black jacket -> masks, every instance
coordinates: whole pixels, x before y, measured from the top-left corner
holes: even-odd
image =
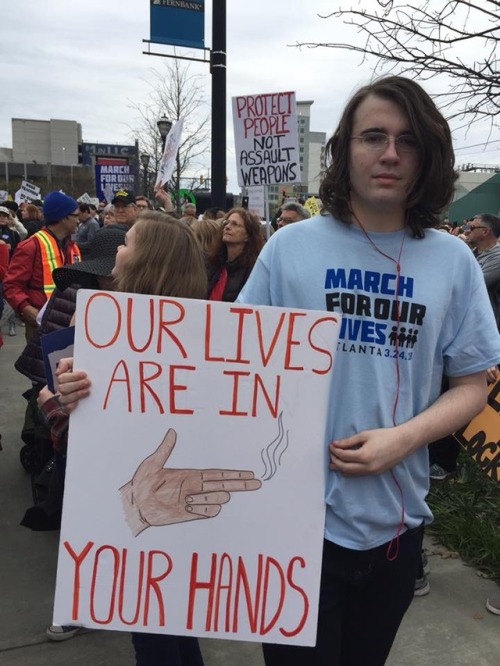
[[[221,301],[230,302],[234,302],[247,280],[252,270],[252,267],[243,266],[240,261],[239,257],[232,261],[228,261],[225,252],[220,257],[218,261],[214,263],[208,263],[207,268],[207,275],[209,283],[207,297],[215,285],[220,275],[221,270],[225,265],[227,272],[227,280]]]
[[[62,291],[55,289],[47,304],[43,317],[41,326],[37,328],[21,354],[15,363],[15,368],[21,373],[37,384],[46,384],[45,372],[40,337],[45,334],[68,327],[76,308],[76,297],[78,285],[74,285]]]

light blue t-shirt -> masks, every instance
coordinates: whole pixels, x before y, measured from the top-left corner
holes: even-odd
[[[364,550],[389,542],[396,534],[404,507],[404,530],[432,521],[432,515],[425,501],[429,484],[427,447],[422,447],[391,470],[379,475],[350,477],[328,470],[328,444],[331,440],[351,436],[365,429],[391,427],[399,369],[400,381],[395,423],[404,423],[430,406],[439,396],[443,372],[450,377],[469,375],[500,363],[500,340],[479,265],[468,247],[459,239],[435,230],[427,230],[423,239],[414,239],[409,231],[369,234],[378,251],[359,227],[342,223],[327,215],[289,225],[272,236],[264,248],[238,300],[247,303],[343,312],[342,326],[334,367],[326,441],[322,442],[311,440],[308,446],[324,446],[326,478],[326,538],[349,549]],[[396,261],[400,254],[399,305],[399,330],[396,324]]]

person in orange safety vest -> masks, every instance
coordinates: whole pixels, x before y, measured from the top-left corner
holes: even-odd
[[[22,317],[26,325],[26,337],[28,341],[35,329],[37,316],[40,310],[51,295],[55,287],[51,272],[56,268],[81,261],[81,256],[78,247],[70,238],[76,231],[79,220],[79,211],[77,201],[59,191],[53,191],[46,196],[43,206],[45,225],[42,229],[19,244],[10,262],[4,282],[4,296],[7,301]]]

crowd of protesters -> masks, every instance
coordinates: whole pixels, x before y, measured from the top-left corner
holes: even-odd
[[[24,218],[41,223],[29,233],[21,232],[26,239],[23,243],[14,227],[15,211],[11,214],[0,249],[0,278],[3,284],[6,305],[25,327],[26,345],[19,358],[13,359],[16,369],[31,381],[31,389],[25,394],[27,405],[21,437],[23,444],[22,463],[32,475],[35,505],[27,509],[21,524],[34,530],[58,529],[60,525],[64,480],[68,416],[59,413],[57,400],[46,397],[46,378],[40,339],[45,334],[70,326],[76,307],[76,295],[79,288],[102,289],[233,301],[245,283],[264,243],[265,233],[259,217],[245,209],[236,207],[226,212],[220,209],[210,209],[198,218],[192,205],[176,213],[168,193],[158,193],[158,212],[147,198],[120,189],[109,204],[103,201],[97,210],[84,202],[80,204],[62,192],[50,192],[41,205],[31,204],[27,215],[21,213],[29,206],[22,206],[18,213]],[[151,663],[152,655],[162,655],[170,661],[177,653],[184,655],[184,664],[202,663],[196,639],[133,634],[137,663]],[[79,627],[50,625],[46,632],[49,639],[58,641],[70,639],[79,631]]]
[[[347,412],[332,428],[337,434],[328,447],[330,469],[318,641],[316,648],[265,645],[265,664],[330,663],[325,655],[338,655],[331,663],[369,663],[341,660],[339,644],[354,655],[371,655],[373,665],[384,663],[400,621],[414,594],[420,597],[430,591],[421,554],[423,527],[431,518],[424,499],[429,470],[423,461],[430,434],[440,438],[430,444],[431,478],[444,479],[456,466],[456,446],[447,434],[478,412],[485,400],[484,378],[495,381],[500,351],[493,333],[500,322],[500,218],[482,212],[460,225],[441,218],[453,190],[452,146],[447,123],[419,85],[401,77],[388,77],[360,90],[351,100],[327,149],[332,159],[320,191],[324,211],[309,222],[310,212],[299,202],[284,203],[273,219],[277,234],[268,244],[269,228],[247,208],[209,209],[201,216],[190,202],[177,211],[168,192],[157,190],[154,203],[125,189],[116,191],[112,200],[95,206],[78,202],[61,192],[50,192],[42,202],[14,206],[11,201],[0,204],[0,277],[3,289],[3,323],[14,336],[17,323],[24,325],[26,347],[14,364],[31,382],[22,437],[26,450],[25,460],[37,486],[50,458],[52,472],[36,506],[29,508],[21,524],[34,529],[57,529],[60,518],[69,408],[73,404],[76,384],[82,397],[91,383],[68,364],[60,369],[62,402],[47,391],[39,336],[70,325],[74,314],[77,289],[82,287],[282,306],[324,309],[319,292],[313,295],[308,285],[321,283],[321,269],[334,261],[377,272],[384,261],[399,274],[403,249],[405,266],[426,285],[424,299],[431,311],[443,313],[443,322],[419,331],[419,349],[425,348],[430,371],[420,377],[418,369],[406,376],[413,399],[392,406],[392,395],[376,397],[381,404],[355,414],[349,430]],[[196,640],[133,634],[137,664],[169,663],[195,666],[203,663]],[[349,392],[349,405],[359,405],[351,370],[380,387],[394,377],[374,359],[343,357],[336,362],[336,375],[344,378],[337,390],[339,405]],[[429,284],[424,256],[466,272],[470,282],[436,293]],[[395,558],[389,556],[398,522],[388,518],[388,505],[400,512],[400,484],[408,493],[404,531],[395,538],[401,551]],[[371,521],[365,532],[351,528],[361,485],[375,500],[357,520]],[[355,614],[380,605],[379,591],[396,602],[381,613],[382,629],[375,621],[375,614],[362,620]],[[80,627],[50,625],[46,635],[53,640],[72,639]],[[470,354],[463,350],[476,325],[483,347]],[[396,435],[411,422],[414,429],[410,442]],[[492,595],[486,607],[500,615],[500,599]],[[436,404],[445,405],[450,428],[444,427]],[[349,579],[338,581],[337,566],[345,566]],[[399,425],[394,420],[397,405],[406,417]],[[329,599],[338,595],[343,599],[332,609]],[[443,237],[435,228],[464,242]],[[474,300],[464,297],[474,290]]]

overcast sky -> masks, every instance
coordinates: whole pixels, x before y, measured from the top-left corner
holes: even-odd
[[[52,118],[76,120],[81,123],[84,141],[106,143],[132,143],[131,127],[137,126],[137,113],[131,105],[146,100],[152,79],[151,68],[162,70],[165,59],[143,55],[144,45],[141,40],[149,37],[149,1],[144,0],[16,0],[4,4],[2,15],[1,40],[2,61],[0,120],[0,146],[12,147],[11,122],[12,117],[46,120]],[[227,166],[230,190],[237,191],[230,98],[235,95],[296,90],[298,100],[313,100],[311,130],[331,133],[337,122],[340,111],[353,90],[370,79],[373,63],[362,63],[359,54],[327,49],[299,49],[289,46],[301,41],[332,41],[356,36],[335,18],[323,19],[318,16],[330,13],[338,7],[340,0],[227,0],[227,54],[228,133]],[[467,148],[487,142],[490,125],[474,126],[466,135],[464,128],[454,132],[457,163],[500,163],[499,142]],[[210,107],[210,77],[207,64],[193,63],[190,72],[202,74],[206,81],[207,114]],[[207,0],[206,47],[210,47],[211,29],[211,0]],[[204,174],[211,163],[208,159],[194,171]],[[374,4],[373,0],[363,0],[364,7]],[[190,51],[195,56],[201,51]]]

